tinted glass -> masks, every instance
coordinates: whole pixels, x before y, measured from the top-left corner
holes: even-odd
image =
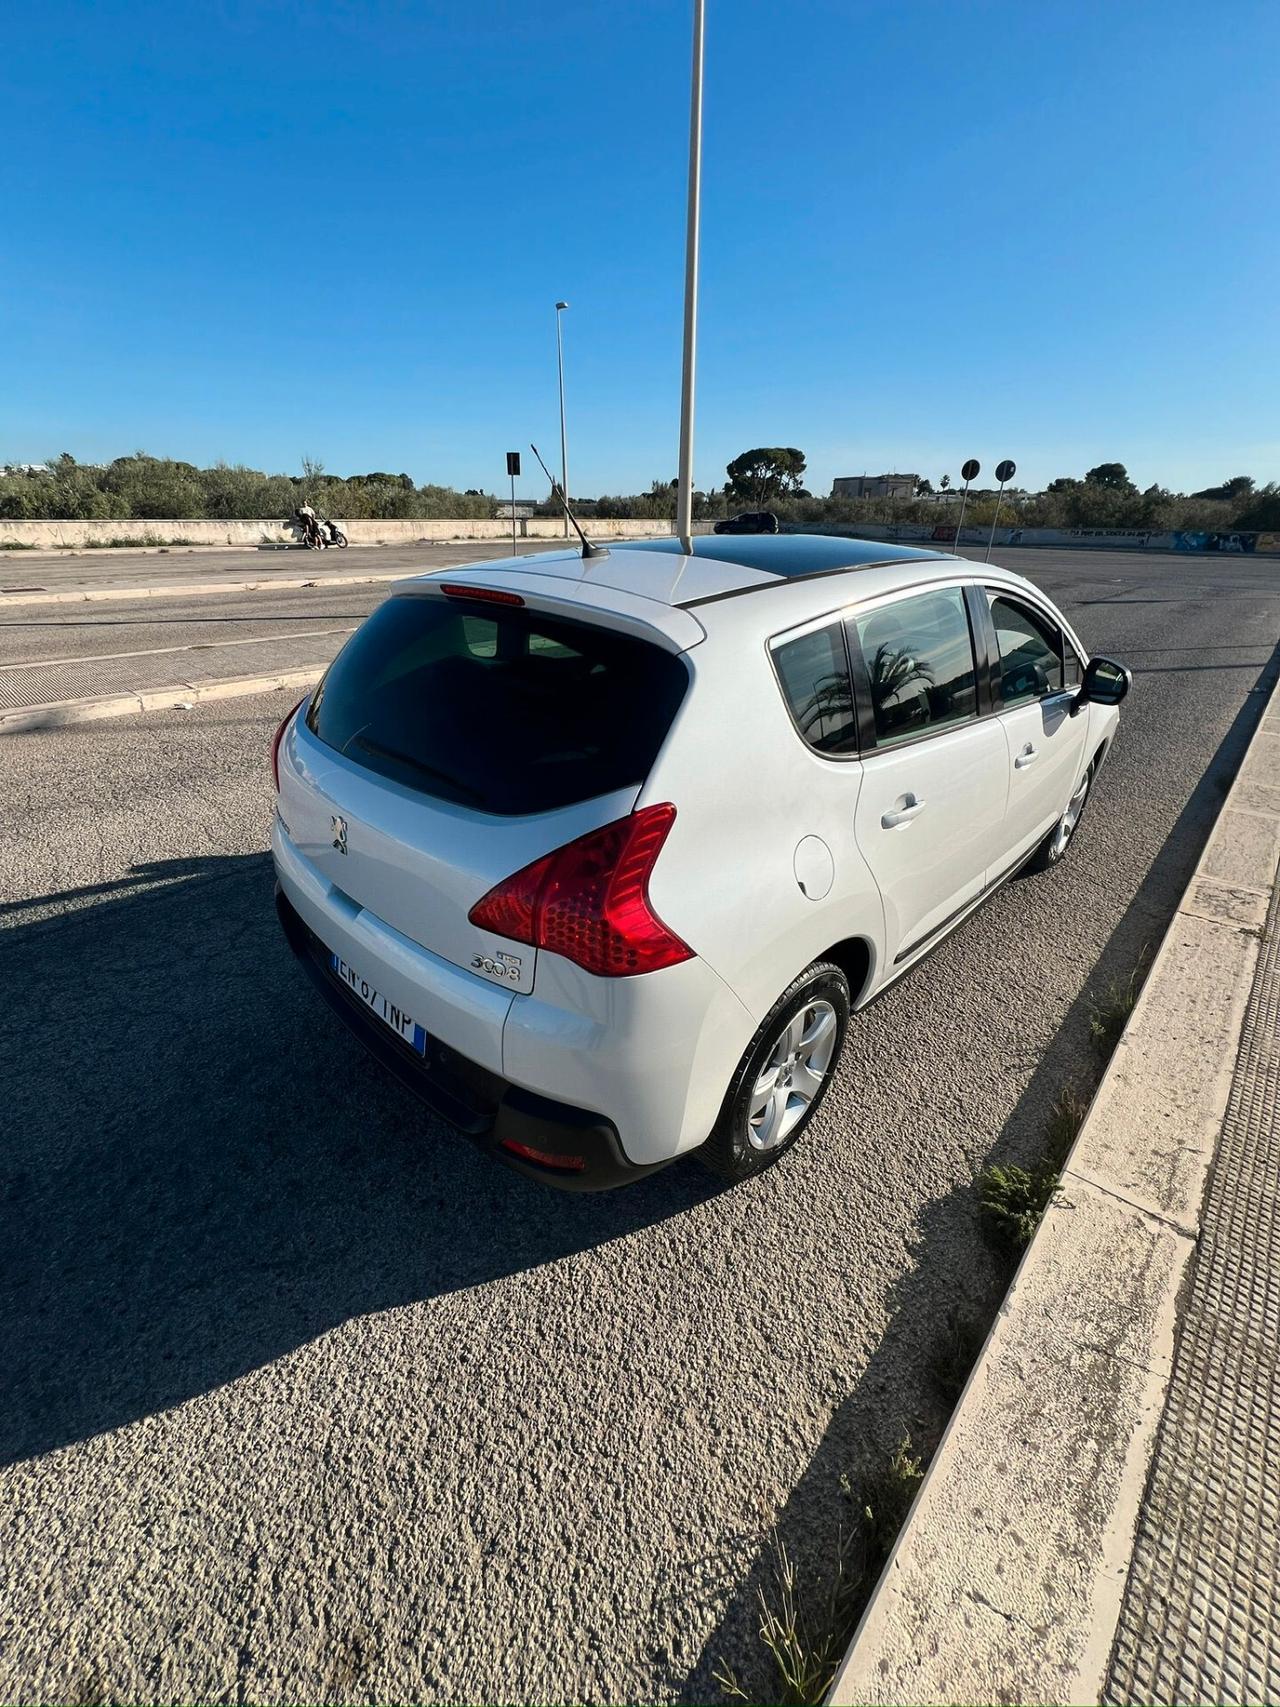
[[[856,750],[856,726],[852,693],[843,634],[839,623],[834,624],[773,647],[773,655],[783,693],[801,735],[821,752],[843,752]]]
[[[1061,637],[1057,628],[1027,606],[1002,597],[991,597],[991,609],[997,637],[1001,674],[1001,695],[1005,705],[1042,697],[1063,688],[1063,670],[1060,652]]]
[[[914,596],[855,619],[869,677],[878,743],[891,743],[976,716],[976,684],[973,652],[963,593],[959,588],[947,588]]]
[[[689,676],[679,658],[632,636],[519,608],[471,605],[433,597],[392,597],[369,618],[335,659],[312,700],[307,725],[320,740],[359,764],[424,793],[505,816],[550,810],[644,781],[685,691]]]

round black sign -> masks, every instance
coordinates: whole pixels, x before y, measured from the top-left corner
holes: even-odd
[[[1016,472],[1016,465],[1012,460],[1006,459],[997,465],[995,472],[997,480],[1002,484],[1012,479]]]
[[[970,481],[978,476],[980,470],[980,464],[977,459],[969,459],[962,466],[961,473],[963,480]]]

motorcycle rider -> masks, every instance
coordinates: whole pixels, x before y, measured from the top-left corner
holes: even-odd
[[[326,543],[317,513],[307,498],[296,512],[302,524],[306,541],[323,550]]]

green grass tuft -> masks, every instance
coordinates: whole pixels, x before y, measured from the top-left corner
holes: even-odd
[[[841,1490],[854,1506],[853,1522],[839,1531],[835,1561],[825,1580],[807,1592],[783,1543],[777,1541],[768,1584],[759,1588],[760,1640],[770,1658],[773,1674],[766,1699],[780,1707],[812,1707],[823,1701],[925,1473],[921,1457],[912,1455],[910,1437],[904,1437],[883,1470],[856,1487],[842,1476]],[[747,1702],[752,1698],[733,1670],[721,1663],[713,1674],[728,1698]]]
[[[1075,1083],[1068,1082],[1059,1092],[1050,1107],[1045,1128],[1046,1146],[1044,1164],[1056,1171],[1061,1169],[1082,1126],[1090,1104],[1090,1098],[1079,1090]]]
[[[1101,996],[1091,996],[1089,1002],[1089,1024],[1091,1041],[1100,1060],[1105,1064],[1113,1054],[1136,1003],[1145,973],[1145,947],[1138,962],[1126,979],[1112,979]]]

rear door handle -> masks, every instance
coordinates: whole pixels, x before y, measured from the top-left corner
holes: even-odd
[[[1024,768],[1034,763],[1038,757],[1038,752],[1032,743],[1028,742],[1022,751],[1014,760],[1015,768]]]
[[[912,793],[902,797],[902,804],[883,814],[881,819],[882,827],[892,829],[910,822],[924,810],[926,802],[917,798]]]

